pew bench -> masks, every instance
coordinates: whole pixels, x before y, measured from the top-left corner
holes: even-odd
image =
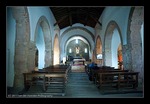
[[[87,70],[88,74],[88,75],[91,81],[95,81],[95,77],[97,72],[101,72],[105,71],[103,72],[108,71],[114,70],[114,67],[109,66],[105,66],[97,67],[97,65],[93,68],[89,68],[88,66],[88,72]]]
[[[62,96],[66,95],[65,94],[65,90],[67,81],[67,76],[64,72],[63,74],[61,73],[62,74],[58,73],[60,74],[56,73],[48,73],[50,74],[45,74],[44,77],[44,89],[45,93],[48,89],[48,88],[53,89],[58,89],[62,90]]]
[[[23,73],[24,79],[24,85],[25,89],[28,89],[32,87],[33,86],[42,85],[44,90],[44,73]]]
[[[101,88],[105,86],[110,87],[116,86],[117,89],[130,87],[133,88],[137,88],[138,86],[138,72],[112,72],[110,73],[107,72],[103,73],[98,73],[98,85],[100,86],[98,86],[102,91],[103,89]]]
[[[63,70],[59,69],[48,69],[50,70],[46,69],[48,70],[42,70],[36,71],[32,71],[32,73],[55,73],[53,72],[58,73],[66,73],[67,70],[61,69]]]
[[[40,73],[41,72],[37,73],[39,72],[35,73],[23,73],[24,77],[24,83],[25,89],[28,89],[32,87],[33,86],[42,85],[43,89],[42,88],[43,92],[47,92],[47,90],[48,88],[53,89],[61,89],[62,91],[62,96],[66,95],[65,94],[65,89],[67,81],[67,74],[66,72],[60,73],[56,72],[48,73],[42,73],[44,72]],[[57,93],[54,94],[61,94],[57,92]]]
[[[97,84],[99,76],[97,75],[100,73],[107,73],[120,72],[129,72],[129,70],[125,70],[115,69],[106,70],[108,69],[101,69],[99,70],[92,70],[92,79],[95,85],[96,84]],[[116,77],[118,76],[114,76],[114,78]]]

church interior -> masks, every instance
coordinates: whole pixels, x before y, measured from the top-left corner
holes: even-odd
[[[45,97],[50,98],[134,98],[144,98],[144,7],[142,6],[91,6],[49,6],[7,6],[6,9],[6,98],[41,98]]]

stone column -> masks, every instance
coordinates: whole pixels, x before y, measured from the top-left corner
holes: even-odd
[[[141,25],[134,25],[130,27],[132,28],[130,29],[134,30],[131,32],[131,39],[132,45],[131,43],[132,47],[131,53],[132,55],[132,68],[135,72],[136,71],[140,72],[139,77],[142,78],[143,76],[143,69],[142,71],[143,67],[142,52],[142,42],[140,34],[140,31],[139,30],[141,29]]]
[[[130,54],[131,56],[130,61],[133,63],[129,63],[132,65],[131,68],[133,71],[139,72],[139,81],[142,85],[144,77],[144,69],[142,57],[142,41],[140,32],[142,23],[143,23],[144,19],[144,8],[142,7],[135,7],[134,11],[131,18],[129,22],[130,22],[130,27],[129,29],[130,33],[128,35],[128,43],[130,43]]]
[[[125,70],[130,70],[131,72],[132,68],[132,60],[131,49],[131,45],[129,44],[125,44],[127,45],[123,45],[122,48],[123,62],[124,71]]]
[[[142,24],[144,20],[144,8],[142,7],[136,7],[134,10],[131,21],[131,25],[130,28],[131,32],[130,36],[131,42],[132,51],[131,49],[132,59],[132,69],[135,71],[141,72],[139,74],[139,78],[143,78],[144,70],[142,69],[144,69],[142,57],[142,43],[141,34],[140,32]]]
[[[51,49],[46,49],[45,52],[45,67],[51,66],[52,64],[52,57],[51,52],[52,54]]]
[[[23,74],[24,72],[28,72],[27,62],[28,60],[27,61],[28,53],[28,45],[30,37],[29,32],[29,28],[30,30],[29,26],[28,15],[26,12],[24,7],[14,7],[13,10],[13,15],[16,21],[16,33],[15,48],[14,65],[14,72],[15,70],[14,74],[15,78],[14,76],[14,93],[15,93],[19,94],[18,93],[23,90],[24,86],[24,79]]]
[[[34,70],[35,68],[35,56],[36,50],[36,46],[34,42],[30,42],[29,46],[28,57],[28,61],[27,59],[28,65],[28,72],[30,72]]]
[[[50,33],[49,34],[50,31],[48,27],[46,25],[42,24],[43,29],[42,27],[44,35],[45,47],[45,63],[44,67],[47,67],[52,65],[52,43]]]

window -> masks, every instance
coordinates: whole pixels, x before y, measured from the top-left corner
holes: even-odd
[[[85,48],[85,53],[87,53],[87,48]]]
[[[72,53],[72,49],[70,47],[69,52],[70,53]]]
[[[76,44],[78,44],[78,39],[76,39]]]

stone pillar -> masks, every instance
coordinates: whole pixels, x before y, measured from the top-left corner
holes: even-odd
[[[45,63],[44,67],[47,67],[53,65],[52,62],[53,58],[52,60],[52,44],[51,37],[49,33],[49,31],[50,31],[48,27],[47,27],[43,24],[42,26],[44,27],[42,28],[44,33],[45,49]]]
[[[52,57],[51,52],[52,54],[51,49],[46,49],[45,52],[45,67],[51,66],[52,64]]]
[[[36,50],[36,46],[34,42],[30,42],[29,46],[28,57],[28,62],[27,60],[28,64],[28,72],[30,72],[34,70],[35,68],[35,56]]]
[[[95,50],[94,48],[92,55],[92,59],[91,62],[96,62],[96,58],[95,53],[96,55]]]
[[[50,65],[53,65],[54,61],[53,63],[54,52],[55,51],[51,50],[51,60]]]
[[[139,78],[142,78],[143,80],[144,68],[143,63],[144,63],[142,59],[142,43],[141,34],[140,32],[142,24],[144,20],[144,8],[142,7],[136,7],[134,10],[131,21],[131,25],[130,28],[131,32],[130,36],[132,51],[131,49],[132,59],[132,69],[135,71],[141,72],[139,74]]]
[[[123,45],[122,48],[123,62],[124,70],[130,70],[131,72],[132,68],[132,62],[131,49],[131,45],[127,44],[125,45]]]
[[[140,31],[139,30],[141,29],[141,25],[133,25],[132,27],[131,25],[131,30],[133,30],[131,33],[131,39],[132,45],[131,43],[132,47],[131,53],[132,55],[132,67],[134,71],[136,71],[140,72],[139,77],[143,77],[142,73],[143,75],[143,70],[141,70],[143,67],[143,65],[142,62],[143,64],[142,59],[142,42],[140,34]]]
[[[144,63],[142,59],[143,55],[142,57],[142,41],[140,32],[142,23],[144,22],[144,8],[142,7],[135,7],[134,12],[133,10],[132,18],[130,20],[130,32],[128,36],[129,37],[128,39],[128,43],[132,44],[131,45],[130,48],[131,46],[130,52],[131,50],[130,55],[131,53],[131,59],[130,59],[132,63],[131,62],[132,68],[132,70],[138,72],[139,72],[139,83],[141,84],[143,83],[144,75],[144,66],[143,62]]]
[[[24,7],[14,7],[13,10],[13,15],[16,21],[16,33],[15,48],[14,65],[14,72],[15,70],[14,74],[15,78],[14,76],[14,93],[15,93],[19,94],[18,93],[23,90],[24,86],[24,79],[23,74],[24,72],[28,72],[27,62],[28,60],[27,61],[28,53],[28,45],[30,37],[29,32],[29,28],[30,30],[29,26],[28,15],[26,12]]]

